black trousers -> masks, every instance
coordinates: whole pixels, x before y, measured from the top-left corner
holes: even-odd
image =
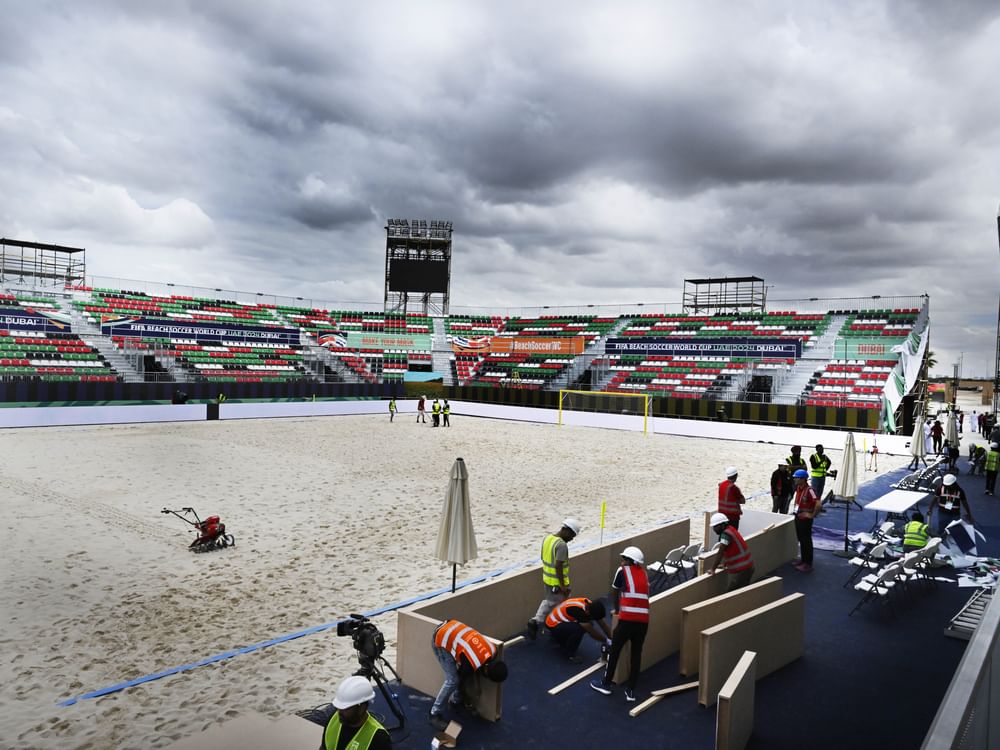
[[[812,528],[814,519],[810,518],[804,519],[796,517],[795,522],[796,535],[800,545],[802,563],[812,565],[813,561],[813,551]]]
[[[633,692],[636,686],[641,666],[642,649],[648,628],[648,622],[619,621],[612,634],[612,643],[604,679],[606,684],[612,684],[621,651],[627,642],[631,644],[630,655],[630,667],[627,685]]]
[[[991,493],[995,492],[997,476],[997,471],[986,471],[986,479],[985,483],[986,491],[991,492]]]
[[[554,628],[550,629],[550,633],[566,655],[571,656],[575,654],[579,647],[585,633],[582,627],[577,623],[560,623]]]

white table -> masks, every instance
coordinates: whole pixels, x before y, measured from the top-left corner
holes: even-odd
[[[901,490],[896,489],[864,506],[866,510],[872,510],[876,512],[876,526],[878,522],[878,512],[885,512],[888,518],[896,517],[905,519],[905,512],[909,510],[923,500],[929,497],[929,492]]]

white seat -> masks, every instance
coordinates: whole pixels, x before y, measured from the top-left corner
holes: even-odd
[[[685,571],[690,571],[696,569],[698,556],[704,547],[699,543],[693,543],[683,550],[681,564]]]
[[[677,582],[681,581],[681,574],[684,570],[682,563],[683,554],[686,548],[683,545],[668,552],[663,561],[658,561],[650,564],[649,568],[657,574],[652,584],[655,588],[661,581],[668,582],[672,578],[676,578]]]
[[[902,569],[901,563],[888,565],[877,573],[867,575],[855,584],[854,589],[863,593],[862,597],[849,614],[849,616],[859,609],[868,601],[877,596],[884,602],[889,603],[890,611],[894,614],[892,599],[892,592],[896,585],[898,577]]]

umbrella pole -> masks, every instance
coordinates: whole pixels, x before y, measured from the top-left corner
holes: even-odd
[[[456,588],[457,564],[453,564],[453,574],[451,592],[455,594]]]
[[[844,549],[833,553],[835,556],[843,558],[849,558],[854,556],[853,550],[849,550],[849,519],[851,502],[849,501],[845,503],[845,515],[844,538]]]

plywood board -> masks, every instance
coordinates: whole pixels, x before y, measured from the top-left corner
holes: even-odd
[[[648,699],[640,703],[634,708],[630,710],[629,715],[634,718],[663,699],[667,696],[694,689],[698,687],[698,682],[692,682],[664,689],[653,691]]]
[[[701,639],[701,657],[699,665],[699,703],[707,707],[715,704],[719,691],[746,650],[751,650],[757,653],[756,677],[760,679],[801,656],[804,648],[804,594],[792,594],[772,603],[703,631]]]
[[[700,659],[700,640],[702,631],[717,624],[726,621],[781,598],[783,585],[782,579],[778,577],[770,577],[732,592],[723,594],[687,607],[682,610],[682,619],[679,664],[679,673],[684,676],[696,674]]]
[[[604,661],[599,661],[566,680],[548,691],[549,695],[556,695],[564,690],[597,671],[604,669],[605,665]]]
[[[793,516],[754,512],[768,517],[771,521],[752,533],[746,533],[740,528],[751,553],[755,568],[754,581],[768,575],[779,567],[795,558],[797,551],[797,542]],[[699,558],[698,573],[702,574],[714,565],[719,551],[703,553]],[[711,546],[719,540],[709,527],[706,545]],[[706,527],[708,523],[707,517],[705,521]]]
[[[716,736],[716,750],[743,750],[746,745],[753,730],[756,674],[756,652],[746,651],[741,658],[720,690],[718,697]]]

